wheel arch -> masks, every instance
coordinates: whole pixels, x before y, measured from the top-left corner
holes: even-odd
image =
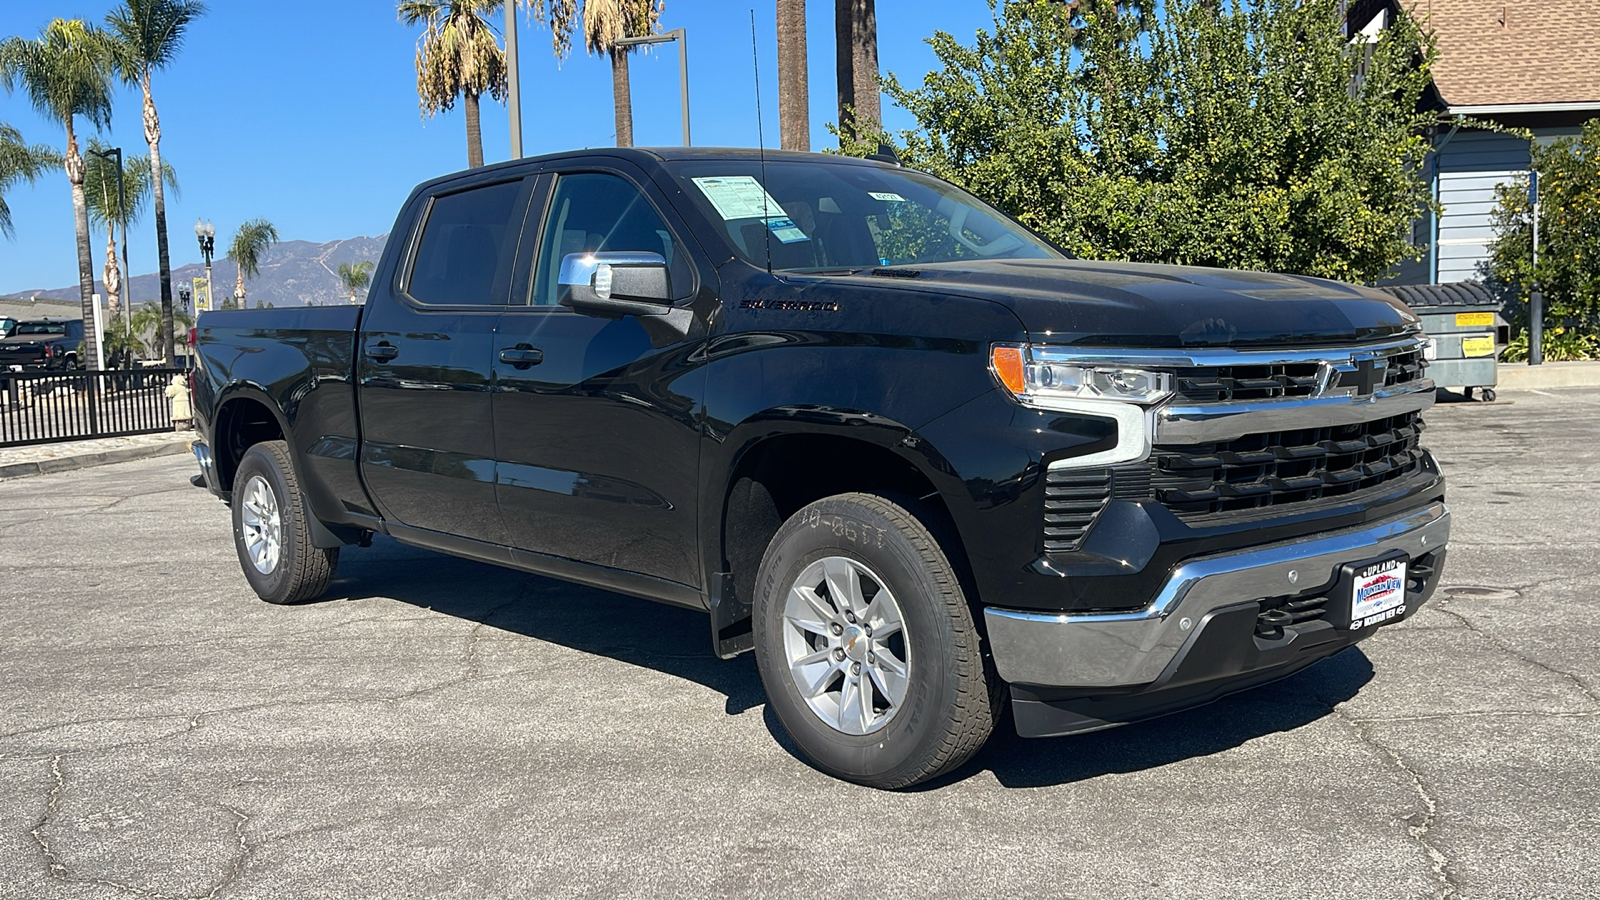
[[[288,440],[290,433],[287,419],[265,391],[253,385],[235,384],[222,394],[216,408],[210,440],[219,489],[226,495],[231,494],[233,480],[239,464],[249,447],[261,442],[282,439],[288,443],[291,459],[298,468],[299,462],[293,442]]]
[[[938,458],[908,428],[883,421],[871,429],[843,426],[765,432],[748,438],[732,458],[720,485],[715,549],[708,560],[712,573],[712,627],[719,655],[730,656],[745,648],[729,641],[748,628],[757,570],[768,545],[782,523],[810,502],[836,494],[859,492],[881,495],[907,506],[932,532],[963,583],[970,603],[977,601],[971,566],[946,492],[937,485],[946,478],[928,463]]]

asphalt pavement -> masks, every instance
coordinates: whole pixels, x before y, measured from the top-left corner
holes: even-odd
[[[185,457],[157,458],[0,482],[0,898],[479,898],[532,896],[1233,897],[1600,897],[1600,537],[1600,390],[1502,393],[1498,404],[1444,404],[1429,414],[1427,438],[1451,477],[1453,542],[1441,593],[1416,616],[1288,680],[1163,720],[1077,738],[1025,741],[1001,732],[969,766],[921,791],[888,794],[831,780],[799,760],[766,707],[752,658],[713,659],[703,615],[383,542],[346,552],[329,599],[286,609],[258,602],[237,569],[226,508],[187,483],[194,464]]]

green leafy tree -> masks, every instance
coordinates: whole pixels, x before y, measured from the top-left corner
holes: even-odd
[[[0,233],[11,239],[15,234],[11,214],[5,199],[6,191],[24,181],[31,183],[42,177],[50,169],[62,165],[62,156],[48,145],[31,145],[26,143],[18,129],[0,121]]]
[[[115,67],[125,82],[139,85],[143,102],[142,114],[144,134],[150,152],[146,158],[153,193],[163,331],[163,354],[170,367],[176,360],[173,333],[173,297],[163,181],[166,168],[162,161],[160,148],[161,126],[152,92],[152,75],[172,63],[178,54],[189,25],[206,11],[205,5],[197,0],[126,0],[105,18]]]
[[[1502,358],[1513,361],[1526,359],[1530,293],[1535,282],[1541,287],[1545,309],[1542,351],[1551,360],[1600,358],[1600,118],[1585,123],[1579,136],[1562,138],[1547,145],[1531,143],[1532,168],[1540,174],[1539,267],[1533,267],[1533,216],[1526,178],[1498,187],[1494,222],[1496,236],[1487,265],[1487,281],[1512,299],[1508,309],[1518,334]]]
[[[0,41],[0,81],[10,93],[22,89],[40,114],[62,125],[66,135],[66,151],[61,160],[71,188],[77,243],[81,311],[86,337],[86,353],[81,359],[94,360],[99,337],[94,330],[94,282],[84,181],[85,162],[79,150],[75,120],[82,117],[98,128],[110,125],[112,60],[104,34],[82,21],[56,18],[44,27],[37,39],[13,37]]]
[[[246,295],[245,279],[259,276],[259,264],[270,245],[279,241],[279,234],[274,225],[262,217],[244,223],[235,234],[226,256],[237,264],[237,273],[234,297],[238,308],[244,308]]]
[[[1353,43],[1345,36],[1339,0],[1167,0],[1156,15],[1145,15],[1141,5],[1094,0],[1073,3],[1021,0],[998,6],[991,0],[995,26],[967,45],[940,31],[929,41],[941,65],[912,88],[888,76],[885,93],[914,116],[919,126],[900,135],[906,162],[963,185],[1079,256],[1271,270],[1361,281],[1374,281],[1401,260],[1421,255],[1407,240],[1407,225],[1433,202],[1419,167],[1428,147],[1421,133],[1435,118],[1418,108],[1432,57],[1432,40],[1404,13],[1373,44]],[[842,151],[864,155],[885,135],[846,136]]]
[[[355,303],[355,299],[358,292],[364,292],[369,287],[374,266],[373,262],[364,260],[353,264],[347,262],[338,264],[337,275],[349,295],[351,304]]]
[[[149,158],[141,156],[124,159],[120,197],[116,161],[97,154],[106,151],[106,144],[92,137],[88,142],[90,153],[85,159],[85,197],[91,224],[105,228],[107,239],[103,276],[107,297],[107,307],[115,319],[123,301],[125,275],[130,278],[132,273],[123,273],[118,262],[116,233],[119,228],[125,236],[128,229],[140,219],[153,193]],[[170,164],[163,163],[161,169],[166,187],[172,188],[175,195],[179,192],[175,171]]]

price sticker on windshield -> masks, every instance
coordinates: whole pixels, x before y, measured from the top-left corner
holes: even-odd
[[[753,176],[725,176],[721,177],[697,177],[692,180],[724,220],[747,219],[790,218],[788,214]]]

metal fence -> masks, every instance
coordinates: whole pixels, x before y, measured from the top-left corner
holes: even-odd
[[[40,372],[0,372],[0,448],[81,439],[154,433],[172,429],[171,402],[165,392],[174,374],[185,373],[184,369],[148,368],[129,370]]]

